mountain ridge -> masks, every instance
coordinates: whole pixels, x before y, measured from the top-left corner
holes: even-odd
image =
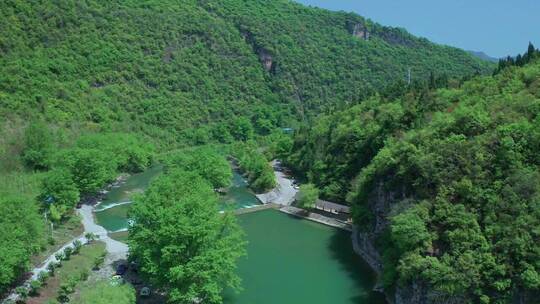
[[[295,120],[350,103],[357,103],[378,89],[396,81],[405,81],[409,67],[415,80],[427,79],[431,72],[457,77],[478,73],[489,73],[492,66],[468,55],[462,50],[433,44],[422,38],[416,38],[401,29],[383,27],[358,15],[311,8],[287,1],[143,1],[128,1],[124,2],[95,0],[84,3],[57,3],[39,2],[31,6],[14,0],[2,3],[2,27],[5,33],[0,42],[1,65],[0,90],[0,113],[6,117],[23,115],[65,126],[76,122],[84,128],[123,130],[133,129],[172,144],[184,142],[195,143],[215,139],[215,134],[230,128],[238,117],[247,117],[259,134],[265,134],[268,126],[290,124]]]

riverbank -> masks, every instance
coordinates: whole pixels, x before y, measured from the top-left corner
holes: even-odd
[[[316,213],[311,212],[292,206],[285,206],[281,208],[280,207],[279,211],[298,217],[302,218],[323,224],[329,226],[344,230],[351,232],[353,231],[352,225],[348,223]]]
[[[93,213],[95,208],[111,189],[116,188],[124,183],[129,175],[125,174],[121,174],[114,182],[108,185],[102,190],[95,195],[86,197],[81,200],[77,213],[81,218],[81,223],[83,227],[83,232],[78,236],[70,240],[47,257],[37,266],[28,272],[28,278],[20,286],[29,288],[31,282],[37,279],[40,272],[48,272],[48,268],[51,263],[56,263],[60,262],[56,257],[57,254],[63,253],[66,248],[74,248],[74,242],[78,241],[85,245],[91,241],[86,238],[87,234],[91,233],[97,238],[105,243],[107,255],[102,269],[102,277],[108,277],[114,273],[112,266],[114,262],[127,259],[128,246],[125,244],[112,239],[108,235],[106,229],[96,224]],[[14,287],[9,294],[1,303],[7,303],[17,301],[19,297]]]
[[[271,164],[274,170],[274,174],[276,179],[277,184],[275,188],[268,192],[260,194],[256,194],[256,196],[263,204],[274,203],[279,205],[290,206],[294,201],[298,190],[294,188],[293,184],[293,180],[283,172],[276,169],[281,165],[279,160],[273,160]]]

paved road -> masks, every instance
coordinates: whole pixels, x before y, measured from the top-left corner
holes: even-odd
[[[294,201],[298,190],[294,189],[291,179],[282,172],[274,169],[274,173],[277,181],[277,186],[272,190],[266,193],[256,195],[259,200],[264,204],[273,203],[286,206],[291,205]],[[280,164],[278,160],[271,161],[274,168]]]

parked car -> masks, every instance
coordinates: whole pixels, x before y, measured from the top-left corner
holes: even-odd
[[[127,271],[127,266],[125,264],[122,264],[118,265],[118,266],[116,270],[116,274],[121,276],[125,274]]]

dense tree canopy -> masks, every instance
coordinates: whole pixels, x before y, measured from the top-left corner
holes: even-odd
[[[24,274],[30,265],[29,259],[32,254],[39,252],[40,248],[43,244],[44,226],[37,209],[37,205],[33,202],[15,197],[0,197],[0,294],[4,294],[3,293],[13,280],[17,279],[20,275]]]
[[[218,153],[216,149],[211,147],[202,147],[200,148],[187,149],[176,152],[169,153],[162,158],[162,161],[166,167],[167,172],[180,168],[186,171],[195,172],[211,183],[212,187],[217,188],[227,187],[230,183],[232,178],[232,171],[230,165],[222,154]]]
[[[247,176],[250,187],[258,192],[263,192],[266,190],[272,189],[276,185],[276,181],[273,169],[270,165],[269,161],[261,151],[257,149],[257,144],[254,142],[250,142],[246,143],[237,143],[231,147],[231,152],[240,168]]]
[[[243,237],[234,215],[228,213],[220,214],[216,196],[209,182],[196,173],[175,169],[157,179],[137,202],[132,210],[131,214],[134,224],[130,229],[129,237],[130,257],[140,263],[140,271],[158,287],[166,290],[170,303],[221,303],[223,287],[239,288],[240,281],[235,272],[237,259],[245,253]]]
[[[3,30],[0,39],[0,113],[3,118],[36,117],[57,125],[104,131],[142,132],[165,145],[174,145],[178,143],[204,144],[211,140],[229,141],[232,137],[238,140],[250,139],[253,132],[265,135],[274,127],[292,123],[294,118],[308,116],[313,112],[360,100],[374,90],[399,79],[405,79],[408,68],[412,69],[414,78],[427,80],[431,71],[452,76],[489,72],[492,66],[458,49],[437,45],[411,35],[402,29],[384,27],[356,15],[305,7],[290,1],[234,0],[206,1],[187,0],[175,1],[111,1],[95,0],[80,2],[37,1],[30,5],[20,0],[11,0],[0,3],[0,26]],[[371,34],[368,40],[359,37],[359,25]]]
[[[405,285],[412,281],[428,283],[440,295],[466,302],[509,303],[514,296],[520,296],[528,304],[538,297],[540,272],[540,181],[540,62],[535,61],[521,68],[508,67],[494,77],[479,77],[456,88],[433,91],[406,91],[395,98],[375,97],[357,106],[321,118],[309,128],[298,132],[290,161],[300,170],[306,170],[308,179],[321,187],[323,196],[342,201],[346,198],[352,204],[356,223],[366,232],[374,233],[378,238],[384,265],[383,281],[386,286]]]

